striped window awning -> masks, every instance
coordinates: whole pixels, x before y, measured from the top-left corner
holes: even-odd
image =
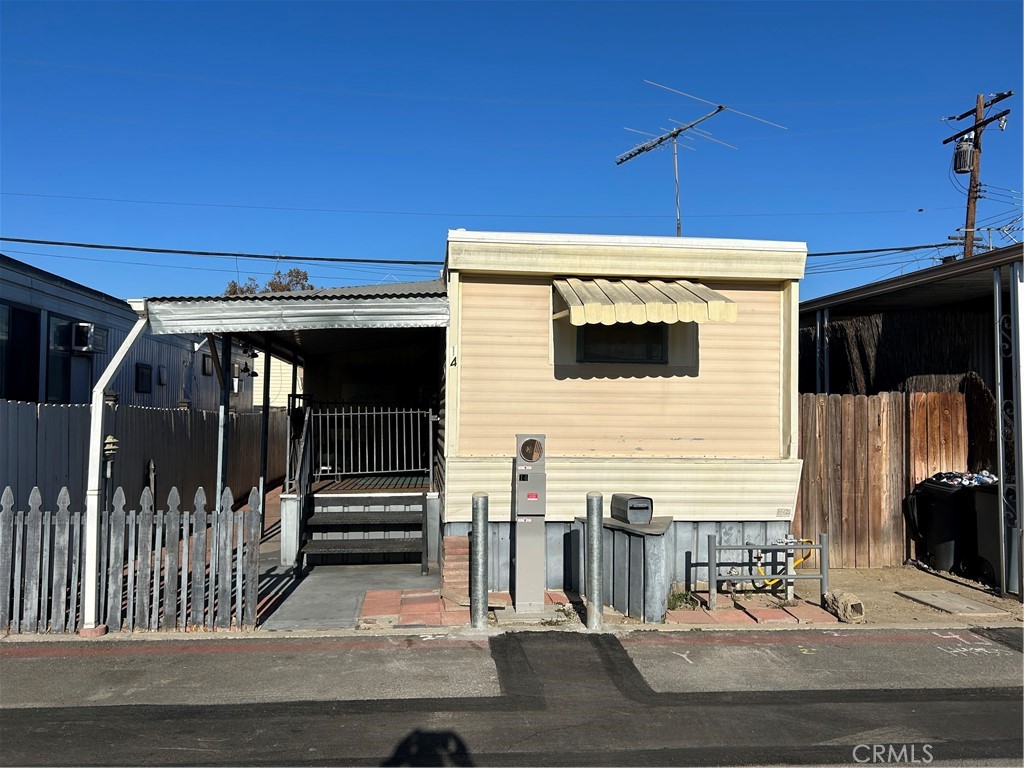
[[[568,308],[555,314],[555,319],[567,316],[574,327],[592,324],[612,325],[618,323],[644,324],[650,322],[674,323],[678,322],[737,321],[737,305],[726,297],[702,285],[684,280],[620,280],[567,278],[554,280],[554,286]]]

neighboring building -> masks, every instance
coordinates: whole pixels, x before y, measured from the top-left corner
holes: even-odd
[[[268,382],[269,396],[268,401],[271,408],[287,408],[289,395],[293,392],[293,372],[295,377],[294,386],[294,391],[297,395],[302,393],[303,372],[300,367],[280,358],[275,358],[270,362],[268,375],[268,365],[269,355],[261,354],[252,366],[258,375],[253,387],[253,409],[260,409],[264,402],[264,385]]]
[[[873,395],[882,392],[962,392],[965,397],[968,448],[967,465],[956,470],[991,471],[1000,478],[1000,494],[1006,527],[1004,539],[1006,568],[997,585],[1021,593],[1020,578],[1024,573],[1019,563],[1021,522],[1024,518],[1024,498],[1017,492],[1024,469],[1020,447],[1022,443],[1022,337],[1024,294],[1024,246],[1017,244],[804,302],[800,307],[800,392],[811,393]]]
[[[1022,263],[1022,245],[1017,244],[826,296],[803,302],[800,308],[800,392],[809,393],[870,395],[891,391],[960,391],[966,395],[969,436],[969,466],[963,469],[997,471],[996,414],[1002,407],[996,403],[1013,399],[997,392],[997,366],[1003,382],[1013,382],[1013,369],[1021,363],[1011,355],[1014,328],[1019,330],[1022,321],[1016,303],[1012,269]],[[1000,318],[995,317],[997,296]]]
[[[55,404],[82,404],[90,402],[92,388],[138,318],[127,302],[0,254],[0,399]],[[192,335],[155,337],[149,333],[136,344],[107,391],[121,405],[217,410],[221,394],[205,337]],[[240,374],[231,408],[240,411],[251,410],[254,380]],[[239,374],[248,359],[236,353],[234,368]]]

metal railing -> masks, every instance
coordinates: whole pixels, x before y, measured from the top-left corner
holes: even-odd
[[[792,600],[793,580],[818,580],[822,606],[829,590],[828,573],[828,534],[820,533],[818,545],[798,540],[781,540],[775,544],[718,545],[716,534],[708,534],[708,571],[709,609],[714,610],[717,606],[718,583],[723,581],[746,582],[786,582],[788,600]],[[795,573],[793,563],[796,550],[805,551],[817,551],[819,555],[819,570],[814,573]],[[721,562],[718,554],[725,551],[744,551],[750,553],[750,560],[738,562],[734,561]],[[754,554],[767,552],[774,554],[769,573],[754,573],[754,568],[762,570],[763,561]],[[718,569],[724,566],[739,569],[746,566],[750,571],[745,574],[720,575]],[[774,558],[775,553],[785,553],[783,562]]]
[[[422,473],[432,477],[432,448],[435,417],[430,410],[401,408],[387,406],[323,403],[306,401],[307,438],[310,442],[312,480],[317,481],[355,475]]]

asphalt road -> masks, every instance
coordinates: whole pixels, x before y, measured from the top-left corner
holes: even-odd
[[[1020,628],[985,631],[636,632],[620,636],[547,631],[486,636],[158,641],[0,644],[0,765],[772,765],[910,763],[940,765],[1022,765],[1022,665]]]

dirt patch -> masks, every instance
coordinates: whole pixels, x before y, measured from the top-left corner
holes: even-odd
[[[925,571],[913,566],[875,569],[832,569],[829,574],[830,590],[852,592],[864,602],[866,619],[862,626],[897,625],[927,625],[966,626],[979,623],[978,619],[962,619],[898,595],[897,591],[944,591],[984,603],[1007,612],[1007,617],[982,620],[985,625],[1021,624],[1022,620],[1022,605],[1016,596],[999,597],[991,587],[947,573]],[[811,600],[818,596],[805,588],[798,590]]]

